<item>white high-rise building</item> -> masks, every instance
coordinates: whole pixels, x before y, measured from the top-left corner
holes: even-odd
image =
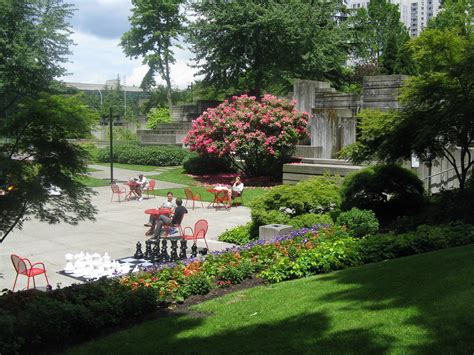
[[[421,32],[427,26],[428,20],[432,17],[436,16],[439,11],[440,5],[440,0],[390,0],[390,3],[399,5],[400,19],[408,29],[411,36],[418,36]],[[357,10],[359,8],[363,7],[367,8],[369,0],[347,0],[346,4],[349,9]]]

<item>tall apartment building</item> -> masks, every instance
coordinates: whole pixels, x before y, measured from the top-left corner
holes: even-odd
[[[399,6],[401,22],[408,28],[410,35],[414,37],[419,35],[427,25],[429,18],[436,16],[439,11],[441,0],[390,0],[391,3]],[[351,9],[357,9],[363,7],[367,8],[369,0],[347,0],[346,5]]]

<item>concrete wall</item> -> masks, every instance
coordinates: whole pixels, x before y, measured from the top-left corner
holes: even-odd
[[[195,103],[187,104],[173,105],[171,109],[171,115],[173,122],[190,122],[198,117],[205,111],[211,108],[215,108],[222,102],[209,100],[205,101],[201,100]]]

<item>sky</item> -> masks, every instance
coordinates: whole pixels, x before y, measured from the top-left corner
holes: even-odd
[[[107,79],[115,79],[119,74],[123,84],[132,85],[139,86],[147,70],[147,66],[142,64],[141,59],[131,59],[126,57],[119,44],[121,35],[131,28],[127,19],[131,12],[131,0],[70,0],[76,10],[70,21],[73,33],[71,37],[75,44],[71,49],[73,53],[69,58],[69,62],[65,66],[69,74],[61,79],[68,82],[74,82],[104,84]],[[192,55],[189,50],[183,50],[176,48],[175,53],[176,63],[171,67],[172,85],[181,89],[185,88],[195,79],[193,75],[196,70],[188,66]],[[164,84],[164,82],[158,77],[156,82]]]

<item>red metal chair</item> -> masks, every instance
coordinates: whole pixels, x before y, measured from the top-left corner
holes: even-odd
[[[121,202],[120,197],[120,195],[125,194],[125,197],[127,192],[125,187],[122,188],[115,183],[112,183],[111,186],[112,193],[111,202],[112,202],[114,195],[117,194],[118,196],[118,201]]]
[[[11,258],[12,262],[17,274],[14,282],[13,291],[15,290],[16,282],[17,284],[17,279],[19,275],[25,275],[27,278],[28,276],[27,287],[29,290],[30,278],[33,278],[34,287],[36,290],[35,277],[41,274],[44,274],[48,285],[49,285],[49,281],[47,277],[44,263],[40,262],[35,263],[31,264],[30,260],[26,258],[22,258],[14,254],[11,254]],[[41,264],[41,268],[36,266],[40,266]]]
[[[170,232],[170,231],[172,228],[176,228],[178,230],[179,236],[183,236],[184,235],[183,230],[181,226],[182,221],[184,217],[184,213],[183,216],[182,215],[181,220],[177,221],[177,223],[169,225],[163,225],[162,229],[163,228],[165,232],[165,237],[169,236]]]
[[[240,203],[236,200],[239,198],[241,199],[240,204],[242,205],[244,204],[243,195],[244,190],[243,190],[233,198],[232,204],[234,205],[238,205]]]
[[[192,200],[193,204],[193,211],[195,207],[195,201],[200,201],[203,208],[204,208],[200,193],[192,193],[194,192],[190,189],[184,189],[184,190],[186,197],[186,201],[185,206],[187,206],[188,201]]]
[[[151,192],[156,200],[156,195],[154,194],[155,184],[156,186],[156,181],[154,180],[150,180],[148,186],[144,191],[147,195],[149,199],[150,195]]]
[[[208,230],[208,224],[207,220],[201,219],[202,220],[198,220],[195,224],[194,230],[190,227],[186,227],[183,231],[182,238],[186,240],[192,240],[195,245],[198,239],[204,239],[207,249],[209,249],[206,239],[206,235]],[[185,234],[188,229],[191,233]]]

